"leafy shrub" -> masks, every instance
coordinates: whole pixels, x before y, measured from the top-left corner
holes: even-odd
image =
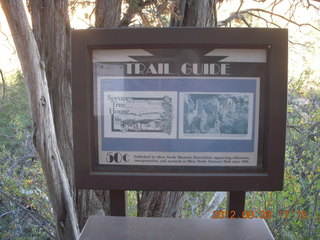
[[[1,101],[0,124],[0,239],[46,239],[51,236],[53,238],[54,227],[52,223],[53,219],[51,206],[47,196],[46,184],[39,160],[32,143],[31,126],[31,119],[26,90],[21,73],[19,72],[7,80],[5,88],[5,98]]]

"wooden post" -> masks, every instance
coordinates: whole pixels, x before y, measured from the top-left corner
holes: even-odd
[[[245,191],[230,191],[228,195],[228,217],[242,218],[243,215],[242,214],[245,208]]]
[[[123,190],[110,190],[110,215],[113,216],[126,216],[127,208],[127,199],[126,192]]]

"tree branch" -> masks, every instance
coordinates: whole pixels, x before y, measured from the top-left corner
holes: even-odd
[[[298,128],[302,127],[298,125],[287,125],[287,128],[291,128],[299,132],[300,133],[302,133],[302,131]]]
[[[257,9],[248,9],[240,12],[241,14],[245,13],[254,12],[261,12],[266,13],[270,15],[278,17],[288,22],[298,26],[300,27],[304,26],[308,26],[318,31],[320,31],[320,28],[318,28],[313,25],[309,23],[299,23],[279,14],[277,14],[273,12],[267,10],[261,9],[255,8]]]
[[[317,182],[317,181],[320,177],[320,175],[318,175],[318,176],[314,178],[312,182],[311,182],[307,188],[305,188],[305,189],[291,206],[288,210],[290,212],[292,211],[298,202],[307,192],[307,190],[309,190],[314,183]],[[275,232],[275,237],[281,232],[282,228],[289,218],[284,218],[277,230],[276,234]]]
[[[259,15],[254,14],[250,12],[248,12],[248,14],[262,20],[266,22],[267,25],[270,24],[275,26],[279,28],[281,28],[281,26],[271,21],[268,21],[268,20],[264,18]]]
[[[317,210],[318,202],[318,188],[315,192],[314,197],[315,201],[314,199],[314,204],[312,212],[312,218],[309,225],[308,234],[308,236],[311,240],[312,234],[312,230],[314,227],[314,222],[316,217],[315,214]]]
[[[3,88],[2,93],[3,93],[2,100],[4,100],[6,95],[6,85],[4,76],[2,71],[0,68],[0,74],[2,81],[3,86],[1,87]]]
[[[14,54],[12,55],[16,54],[16,52],[15,48],[11,43],[9,38],[4,32],[0,31],[1,34],[4,35],[5,39],[6,37],[7,42],[9,45],[13,50],[12,54]]]
[[[243,16],[242,15],[241,19],[246,25],[248,28],[251,28],[251,26]]]
[[[213,0],[213,5],[212,3],[213,8],[213,12],[214,22],[214,27],[218,27],[218,23],[217,12],[217,4],[216,6],[217,2],[218,1]]]
[[[121,20],[118,26],[119,27],[124,27],[129,26],[132,21],[133,16],[139,12],[141,10],[147,6],[153,3],[153,0],[145,0],[147,1],[140,0],[138,4],[138,6],[133,5],[135,4],[130,4],[129,2],[129,6],[127,11],[124,15],[124,16]]]
[[[244,0],[240,0],[240,4],[236,12],[239,12],[244,2]]]
[[[212,215],[213,211],[215,211],[219,207],[221,203],[225,198],[227,194],[227,192],[215,192],[215,193],[205,210],[200,214],[200,218],[210,218]]]
[[[14,212],[13,209],[12,211],[6,212],[1,215],[0,216],[1,219],[3,217]]]
[[[47,226],[49,226],[54,229],[55,229],[54,225],[52,223],[37,212],[32,210],[30,210],[27,208],[13,197],[6,193],[1,190],[0,189],[0,193],[8,199],[16,204],[19,208],[28,213],[28,214],[40,228],[41,228],[48,233],[47,234],[52,238],[55,239],[51,232],[46,229],[43,224],[39,223],[39,221],[33,216],[35,215],[43,222],[45,222]],[[7,213],[4,215],[8,214],[10,213]],[[3,217],[3,215],[0,216],[1,217]]]
[[[320,31],[320,28],[317,27],[309,23],[299,23],[279,14],[274,13],[274,12],[262,9],[255,8],[251,9],[248,9],[237,12],[236,12],[231,15],[226,19],[218,23],[219,26],[224,26],[228,23],[236,19],[241,19],[241,16],[245,14],[249,14],[256,17],[257,18],[259,18],[267,22],[276,26],[280,27],[279,25],[273,22],[269,21],[264,18],[253,13],[251,12],[262,12],[270,15],[271,16],[275,16],[280,18],[288,22],[289,23],[291,23],[300,27],[305,26],[311,27],[312,28],[318,31]]]
[[[165,25],[161,16],[161,14],[159,10],[159,7],[156,1],[155,2],[154,1],[152,5],[151,5],[154,10],[155,14],[154,15],[159,19],[159,23],[160,22],[162,27],[166,26]]]
[[[311,4],[309,0],[307,0],[308,5],[307,8],[312,7],[315,9],[319,11],[319,8],[312,4],[312,2]],[[320,0],[314,0],[312,1],[320,2]]]

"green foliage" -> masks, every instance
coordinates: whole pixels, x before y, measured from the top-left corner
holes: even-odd
[[[46,187],[44,178],[39,161],[32,143],[31,128],[31,119],[26,90],[21,73],[17,73],[6,81],[10,83],[5,86],[6,92],[6,96],[1,104],[0,121],[0,217],[0,239],[47,239],[54,230],[51,223],[53,219],[51,206],[47,197]]]
[[[263,211],[271,211],[271,217],[266,219],[269,226],[277,239],[296,239],[320,239],[319,203],[320,193],[320,123],[320,97],[319,90],[313,90],[307,83],[306,78],[310,73],[306,72],[298,80],[290,82],[289,89],[289,93],[287,129],[286,158],[284,185],[284,190],[277,192],[252,192],[247,195],[247,210],[252,210],[259,217]]]
[[[29,107],[27,99],[27,95],[24,84],[22,80],[22,76],[20,72],[17,72],[17,74],[10,77],[7,81],[7,86],[4,87],[6,90],[5,98],[2,101],[0,107],[1,107],[0,118],[0,131],[1,143],[6,147],[15,148],[20,145],[23,138],[24,140],[25,133],[30,127],[31,119]],[[1,83],[1,89],[4,88]]]
[[[137,216],[137,191],[127,191],[128,207],[128,216]]]

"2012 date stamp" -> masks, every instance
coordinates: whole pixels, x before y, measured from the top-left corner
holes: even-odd
[[[283,210],[275,212],[270,210],[253,211],[247,210],[249,211],[243,211],[239,213],[235,211],[228,211],[223,210],[219,211],[213,211],[212,219],[221,219],[225,218],[234,219],[238,217],[240,217],[244,219],[254,219],[252,218],[267,219],[277,218],[284,219],[282,218],[299,219],[308,219],[308,215],[307,211],[303,210],[301,211],[297,211]]]

